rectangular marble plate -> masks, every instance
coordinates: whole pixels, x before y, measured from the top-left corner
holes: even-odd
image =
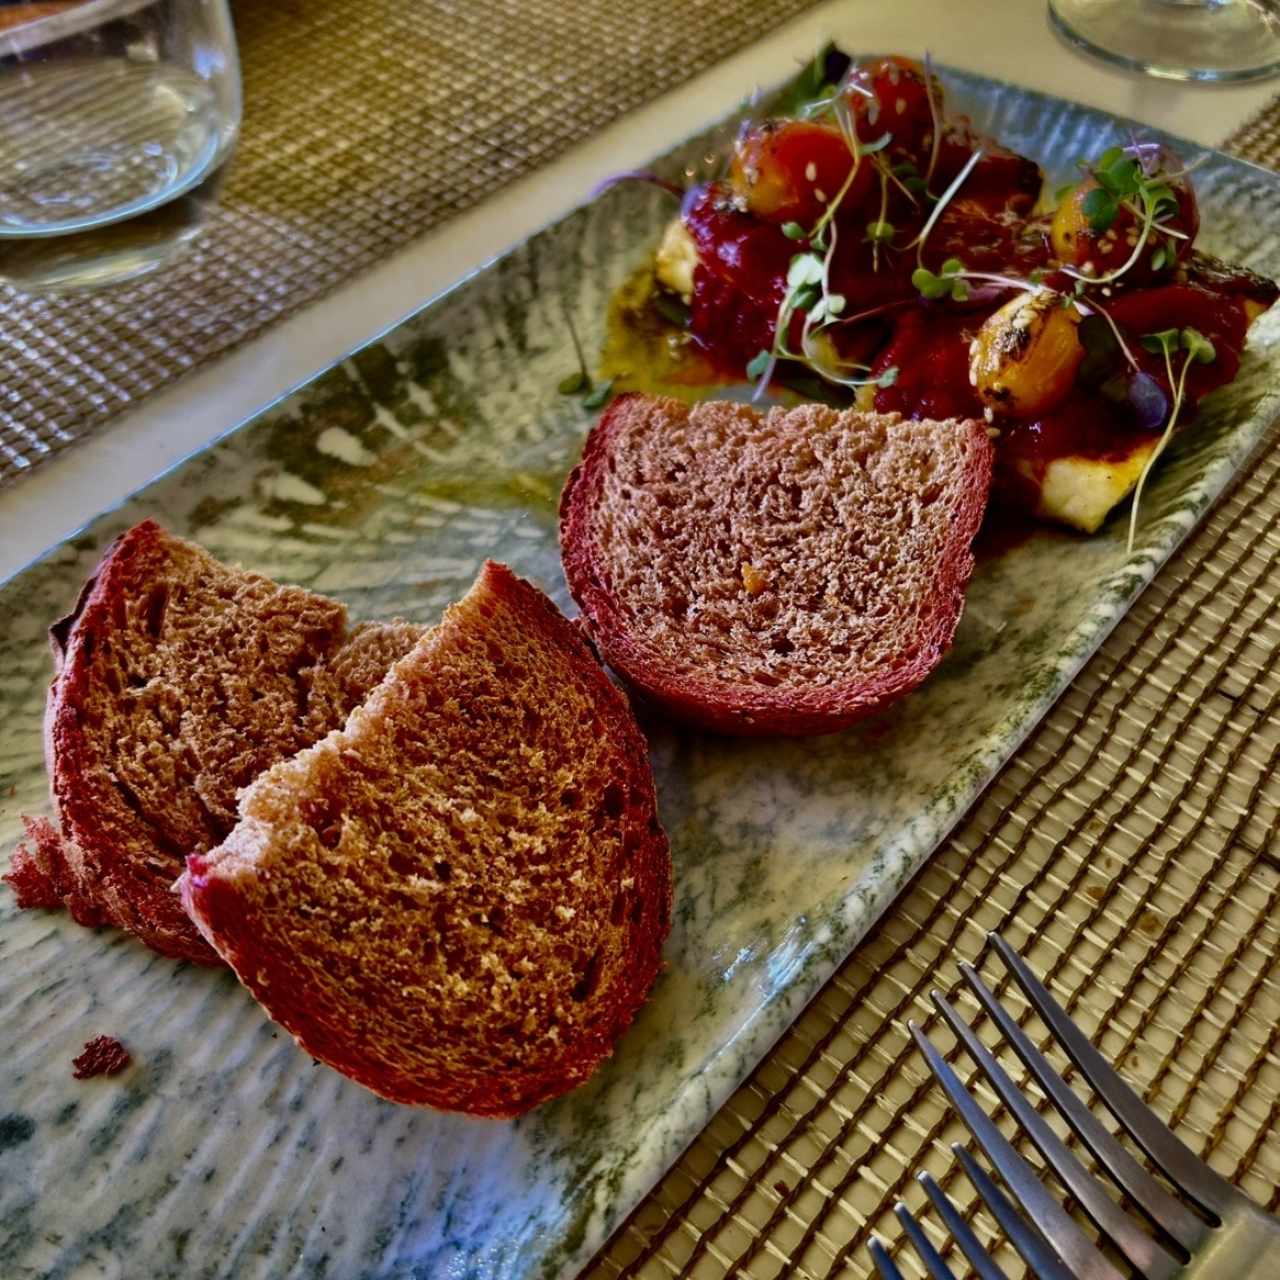
[[[659,730],[652,752],[677,872],[677,904],[665,975],[611,1063],[584,1089],[515,1123],[471,1121],[388,1105],[311,1060],[270,1023],[230,974],[182,967],[113,932],[88,933],[56,913],[15,911],[11,894],[0,892],[0,1273],[10,1279],[140,1277],[516,1277],[572,1275],[716,1110],[929,855],[1263,438],[1280,402],[1280,316],[1256,325],[1238,382],[1206,404],[1201,424],[1177,445],[1146,498],[1137,554],[1126,558],[1122,518],[1090,540],[1047,531],[979,566],[955,649],[928,684],[875,724],[828,740],[735,742]],[[49,671],[43,630],[66,608],[109,537],[148,514],[228,559],[345,599],[359,617],[432,619],[466,588],[483,556],[506,560],[569,607],[556,549],[555,500],[592,416],[556,385],[573,367],[566,310],[590,349],[599,348],[609,292],[647,255],[672,206],[646,186],[613,189],[477,273],[406,322],[163,477],[0,588],[0,849],[12,850],[22,814],[46,811],[40,720]],[[1125,136],[1125,121],[969,75],[946,74],[952,105],[1062,175],[1072,159]],[[1206,247],[1262,271],[1280,275],[1280,177],[1215,153],[1198,172]],[[117,1079],[73,1082],[69,1062],[87,1038],[107,1032],[127,1042],[136,1064]],[[698,138],[660,162],[672,173],[697,164],[712,139]]]

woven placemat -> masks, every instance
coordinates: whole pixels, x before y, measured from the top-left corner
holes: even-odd
[[[582,1280],[668,1280],[672,1277],[817,1280],[874,1275],[866,1246],[873,1233],[888,1243],[905,1277],[925,1275],[892,1210],[905,1199],[960,1275],[968,1274],[914,1176],[928,1168],[959,1203],[1012,1278],[1027,1273],[954,1165],[949,1143],[967,1140],[906,1031],[909,1019],[923,1024],[941,1046],[955,1044],[928,1000],[929,989],[956,990],[959,960],[980,963],[989,930],[999,931],[1040,970],[1059,999],[1184,1141],[1260,1203],[1280,1211],[1280,683],[1280,438],[1277,431],[1245,480],[1162,573],[967,817],[786,1035],[587,1269]],[[1233,138],[1232,150],[1280,168],[1279,103]],[[952,1051],[957,1070],[1011,1138],[1017,1132],[967,1057]],[[1053,1045],[1021,1000],[1008,994],[1043,1049]],[[1004,1049],[998,1058],[1024,1089],[1030,1077]],[[998,961],[980,966],[999,991],[1009,990]],[[1014,1144],[1040,1169],[1034,1148],[1017,1136]],[[1074,1078],[1066,1058],[1048,1051],[1065,1076]]]
[[[0,287],[0,486],[82,438],[140,399],[225,352],[516,177],[526,174],[625,113],[666,92],[804,10],[816,0],[635,0],[492,0],[484,4],[449,0],[244,0],[234,5],[245,89],[244,128],[220,204],[196,245],[170,268],[129,288],[70,298],[34,298]]]

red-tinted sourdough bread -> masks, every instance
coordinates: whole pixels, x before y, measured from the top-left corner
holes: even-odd
[[[53,797],[64,838],[60,858],[50,830],[33,831],[41,864],[78,920],[96,918],[129,930],[163,954],[214,965],[219,958],[196,931],[172,889],[188,854],[215,846],[236,823],[236,792],[272,764],[310,744],[336,726],[422,634],[421,628],[400,623],[348,626],[344,605],[224,564],[147,520],[116,539],[83,589],[74,611],[50,629],[55,668],[46,715],[46,753]]]
[[[916,686],[935,668],[953,638],[974,562],[971,546],[986,507],[993,452],[983,424],[973,421],[924,422],[812,405],[763,413],[733,402],[684,403],[660,397],[628,395],[615,400],[592,431],[560,500],[560,537],[564,570],[590,636],[606,660],[637,690],[675,717],[723,733],[805,735],[836,731],[884,707]]]
[[[649,992],[670,920],[670,863],[644,741],[627,704],[574,628],[537,589],[490,561],[467,596],[398,663],[341,730],[261,776],[240,797],[240,822],[218,848],[190,859],[181,886],[184,903],[203,933],[275,1020],[287,1028],[306,1051],[390,1100],[493,1116],[515,1115],[580,1083],[605,1059]]]

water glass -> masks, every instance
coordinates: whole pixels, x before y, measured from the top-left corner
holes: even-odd
[[[227,0],[54,0],[6,5],[0,0],[0,278],[27,291],[69,291],[120,283],[157,269],[197,234],[214,199],[237,135],[241,112],[239,69]]]
[[[1242,82],[1280,74],[1280,4],[1275,0],[1048,0],[1051,23],[1070,42],[1107,61],[1160,78],[1179,80]]]

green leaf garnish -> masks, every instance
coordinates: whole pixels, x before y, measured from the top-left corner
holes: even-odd
[[[583,397],[582,403],[585,408],[594,409],[601,407],[608,399],[612,391],[613,380],[609,379],[597,385]]]
[[[891,240],[896,230],[893,224],[884,220],[876,220],[867,224],[866,231],[866,240],[872,242],[886,242]]]
[[[1085,194],[1081,207],[1094,233],[1103,233],[1113,225],[1119,208],[1118,200],[1112,193],[1098,186]]]
[[[795,240],[799,240],[805,238],[806,233],[804,227],[799,223],[795,221],[788,221],[783,224],[781,229],[783,233],[788,239]]]
[[[1144,200],[1148,202],[1155,217],[1159,217],[1165,214],[1178,214],[1180,207],[1178,198],[1167,184],[1161,183],[1156,185],[1150,185],[1144,188]]]
[[[1054,194],[1054,200],[1055,204],[1059,204],[1077,189],[1078,183],[1066,183],[1057,188]]]
[[[820,288],[816,285],[806,285],[794,291],[791,297],[792,310],[807,311],[811,309],[821,296]]]
[[[823,261],[816,253],[804,253],[792,256],[787,277],[788,287],[793,290],[809,285],[820,284],[823,278]]]
[[[1156,248],[1151,257],[1151,267],[1153,271],[1158,271],[1162,270],[1166,263],[1167,251],[1165,246],[1161,245]]]
[[[846,304],[846,299],[844,295],[838,294],[828,294],[825,299],[826,311],[828,314],[833,316],[838,315],[844,311]]]
[[[912,285],[927,299],[938,299],[949,293],[950,285],[944,281],[937,275],[927,268],[919,267],[913,271],[911,278]]]
[[[587,389],[590,385],[590,381],[585,373],[578,371],[563,377],[557,385],[558,392],[563,395],[570,395],[577,394]]]
[[[1175,328],[1144,334],[1140,340],[1142,346],[1151,353],[1168,355],[1177,349],[1180,339],[1179,331]]]
[[[870,143],[864,143],[859,140],[858,145],[859,152],[864,155],[876,153],[887,147],[894,137],[891,132],[887,131]]]
[[[770,351],[762,348],[753,359],[746,365],[746,375],[753,381],[763,376],[769,365],[772,358]]]
[[[958,301],[965,301],[969,295],[968,285],[963,277],[964,265],[959,258],[949,258],[941,266],[938,275],[922,266],[913,271],[911,278],[913,286],[927,299],[937,299],[951,297]]]
[[[879,375],[875,381],[875,385],[879,388],[887,388],[893,386],[897,380],[899,371],[897,366],[890,366]]]
[[[1181,330],[1180,340],[1182,348],[1188,352],[1191,358],[1200,363],[1208,364],[1213,362],[1216,358],[1216,350],[1211,341],[1196,329],[1187,327]]]
[[[1099,165],[1095,170],[1095,177],[1101,187],[1117,198],[1138,194],[1140,186],[1141,168],[1137,160],[1130,157],[1124,157],[1108,165]]]

